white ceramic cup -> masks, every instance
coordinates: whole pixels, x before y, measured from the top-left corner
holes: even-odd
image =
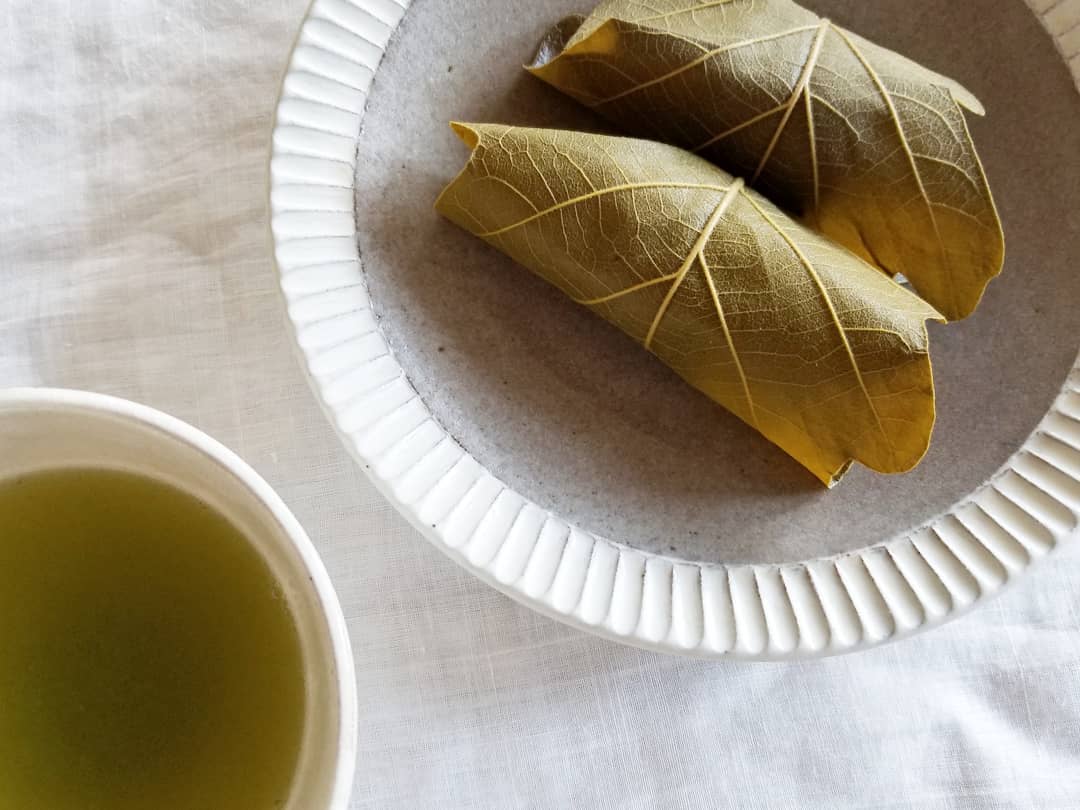
[[[286,596],[301,640],[307,699],[301,751],[287,810],[346,810],[354,772],[357,726],[357,698],[352,656],[343,614],[331,583],[313,545],[291,512],[265,481],[234,453],[196,428],[154,409],[118,398],[78,391],[38,388],[0,390],[0,479],[45,469],[84,467],[124,470],[148,476],[188,492],[219,511],[241,530],[270,568]]]

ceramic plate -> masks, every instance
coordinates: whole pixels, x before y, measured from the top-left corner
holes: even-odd
[[[961,81],[983,99],[989,113],[970,123],[1000,208],[1007,239],[1008,262],[974,316],[956,325],[930,325],[939,415],[930,452],[914,473],[882,477],[859,467],[828,493],[794,461],[691,388],[622,335],[431,210],[437,192],[463,166],[468,153],[446,126],[448,119],[596,129],[600,122],[520,69],[546,27],[567,13],[586,10],[593,0],[539,0],[510,7],[504,0],[315,0],[299,34],[276,111],[271,169],[272,230],[280,281],[301,359],[325,411],[351,452],[388,499],[433,543],[490,584],[543,613],[613,639],[669,652],[772,659],[850,651],[904,636],[952,617],[1000,589],[1075,532],[1080,508],[1080,374],[1076,369],[1080,281],[1080,103],[1067,60],[1080,72],[1080,0],[1044,1],[984,0],[974,7],[945,0],[815,0],[814,10]]]

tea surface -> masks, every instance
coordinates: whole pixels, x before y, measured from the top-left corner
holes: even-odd
[[[0,481],[0,775],[0,810],[218,810],[277,808],[285,805],[301,742],[305,701],[301,650],[293,618],[269,570],[237,528],[216,511],[186,493],[146,478],[123,472],[75,469],[48,471]]]

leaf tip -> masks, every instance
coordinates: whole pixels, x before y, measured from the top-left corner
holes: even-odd
[[[828,471],[812,471],[815,476],[824,484],[828,491],[836,487],[854,464],[854,459],[848,459],[840,466],[834,470]]]
[[[531,63],[523,66],[528,72],[539,75],[542,70],[561,55],[580,30],[586,19],[584,16],[575,14],[566,17],[561,20],[546,33],[540,42]]]
[[[954,101],[961,107],[975,115],[982,117],[986,115],[986,109],[979,99],[970,91],[958,82],[951,80],[949,89]]]
[[[985,107],[977,97],[969,93],[965,96],[957,99],[958,103],[973,114],[982,117],[986,115],[986,111]]]
[[[455,134],[471,149],[475,149],[479,142],[480,136],[476,128],[471,124],[453,121],[448,124]]]
[[[467,145],[470,150],[475,151],[480,141],[480,132],[476,125],[455,121],[450,121],[449,125],[453,132]],[[450,184],[443,189],[435,200],[434,210],[444,216],[448,216],[449,204],[446,200],[453,190],[466,176],[472,163],[471,158]]]

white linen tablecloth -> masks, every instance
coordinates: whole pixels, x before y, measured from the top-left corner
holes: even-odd
[[[191,421],[235,449],[275,486],[310,532],[340,593],[355,649],[361,724],[354,807],[570,808],[1080,808],[1080,544],[1069,544],[1004,595],[940,630],[866,653],[808,663],[740,665],[667,658],[597,640],[528,611],[473,579],[421,539],[377,494],[342,450],[300,374],[283,323],[268,246],[266,176],[269,130],[278,82],[306,2],[235,0],[10,0],[0,12],[0,385],[53,385],[92,389],[143,401]],[[1072,61],[1080,73],[1080,0],[1035,0]]]

